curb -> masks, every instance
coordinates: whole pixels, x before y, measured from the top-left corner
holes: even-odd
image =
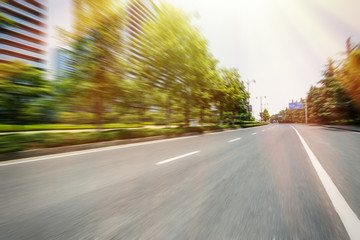
[[[312,124],[312,126],[319,126],[327,128],[330,128],[342,130],[356,132],[360,132],[360,127],[359,129],[349,128],[345,127],[347,126],[339,126],[333,125],[335,126],[330,125],[326,125]]]
[[[220,129],[203,131],[202,133],[198,132],[193,132],[175,135],[163,136],[156,136],[141,138],[125,139],[119,140],[98,142],[92,143],[75,145],[59,147],[47,148],[27,150],[10,153],[0,154],[0,162],[24,158],[38,157],[47,155],[58,154],[68,152],[85,150],[97,148],[107,147],[119,145],[152,141],[159,140],[189,136],[205,134],[209,133],[229,131],[241,129],[246,129],[246,128],[238,127],[239,128]],[[247,127],[248,128],[260,127],[265,125],[259,125],[261,126]]]

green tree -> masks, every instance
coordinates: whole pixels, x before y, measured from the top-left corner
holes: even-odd
[[[237,69],[233,68],[228,69],[223,69],[223,78],[222,78],[225,83],[226,88],[225,93],[225,111],[230,112],[231,114],[231,123],[235,125],[235,121],[239,114],[247,112],[246,105],[247,93],[245,89],[244,83],[240,79],[240,75]]]
[[[29,111],[30,108],[39,107],[42,105],[39,99],[49,95],[50,91],[48,82],[44,77],[44,72],[24,63],[17,61],[11,61],[7,63],[0,63],[0,97],[1,121],[6,123],[21,124],[34,121],[34,112]]]
[[[329,123],[352,119],[356,118],[356,111],[355,107],[354,102],[349,95],[343,86],[338,73],[342,71],[341,66],[337,69],[334,65],[334,61],[330,58],[323,74],[324,78],[319,81],[320,87],[311,87],[308,94],[307,98],[309,113],[309,120],[313,122],[325,123]]]
[[[176,109],[182,111],[184,120],[187,124],[191,116],[196,108],[200,108],[200,118],[203,119],[205,110],[210,107],[210,92],[209,83],[214,77],[214,72],[216,62],[208,51],[206,41],[199,31],[191,22],[191,16],[176,8],[167,4],[162,4],[158,10],[157,14],[156,21],[149,21],[144,24],[142,32],[138,39],[134,39],[133,48],[136,48],[136,52],[129,58],[131,63],[132,73],[134,77],[146,83],[149,89],[158,89],[166,95],[166,102],[165,109],[167,121],[170,122],[172,114]]]
[[[270,119],[270,115],[267,109],[266,108],[263,112],[263,119],[264,121],[268,121]]]
[[[125,66],[124,62],[120,56],[123,49],[123,45],[124,37],[122,31],[124,28],[124,10],[120,5],[113,1],[96,1],[74,0],[75,11],[75,23],[74,32],[67,34],[68,39],[70,43],[72,55],[72,68],[70,73],[66,74],[66,78],[63,85],[67,88],[63,97],[70,102],[68,111],[83,111],[93,113],[95,117],[94,122],[101,128],[105,114],[121,93],[121,83],[123,76]]]

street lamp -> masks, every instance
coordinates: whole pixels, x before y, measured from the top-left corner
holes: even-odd
[[[247,90],[249,93],[250,95],[249,87],[251,82],[252,83],[256,83],[256,81],[254,79],[250,80],[249,79],[245,82],[247,85],[248,89]]]
[[[249,95],[248,100],[248,112],[250,112],[250,92],[249,87],[251,83],[256,83],[256,81],[254,79],[250,80],[248,78],[246,82],[245,82],[247,85],[247,91]],[[248,120],[250,120],[250,118],[251,114],[248,115]],[[252,113],[252,108],[251,111]]]
[[[263,118],[261,113],[263,112],[262,109],[263,104],[262,103],[263,98],[266,99],[266,96],[260,96],[256,97],[256,99],[260,99],[260,111],[261,121]]]

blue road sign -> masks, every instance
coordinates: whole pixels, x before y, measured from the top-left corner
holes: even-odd
[[[302,109],[303,107],[303,106],[302,102],[296,102],[294,103],[289,103],[289,109]]]
[[[283,117],[283,115],[278,115],[278,119],[279,118]]]

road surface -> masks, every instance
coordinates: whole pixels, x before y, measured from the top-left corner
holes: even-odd
[[[62,239],[66,240],[109,239],[324,239],[359,239],[360,193],[360,133],[331,129],[314,126],[274,124],[260,127],[118,146],[0,163],[0,239],[35,239],[39,240]]]

